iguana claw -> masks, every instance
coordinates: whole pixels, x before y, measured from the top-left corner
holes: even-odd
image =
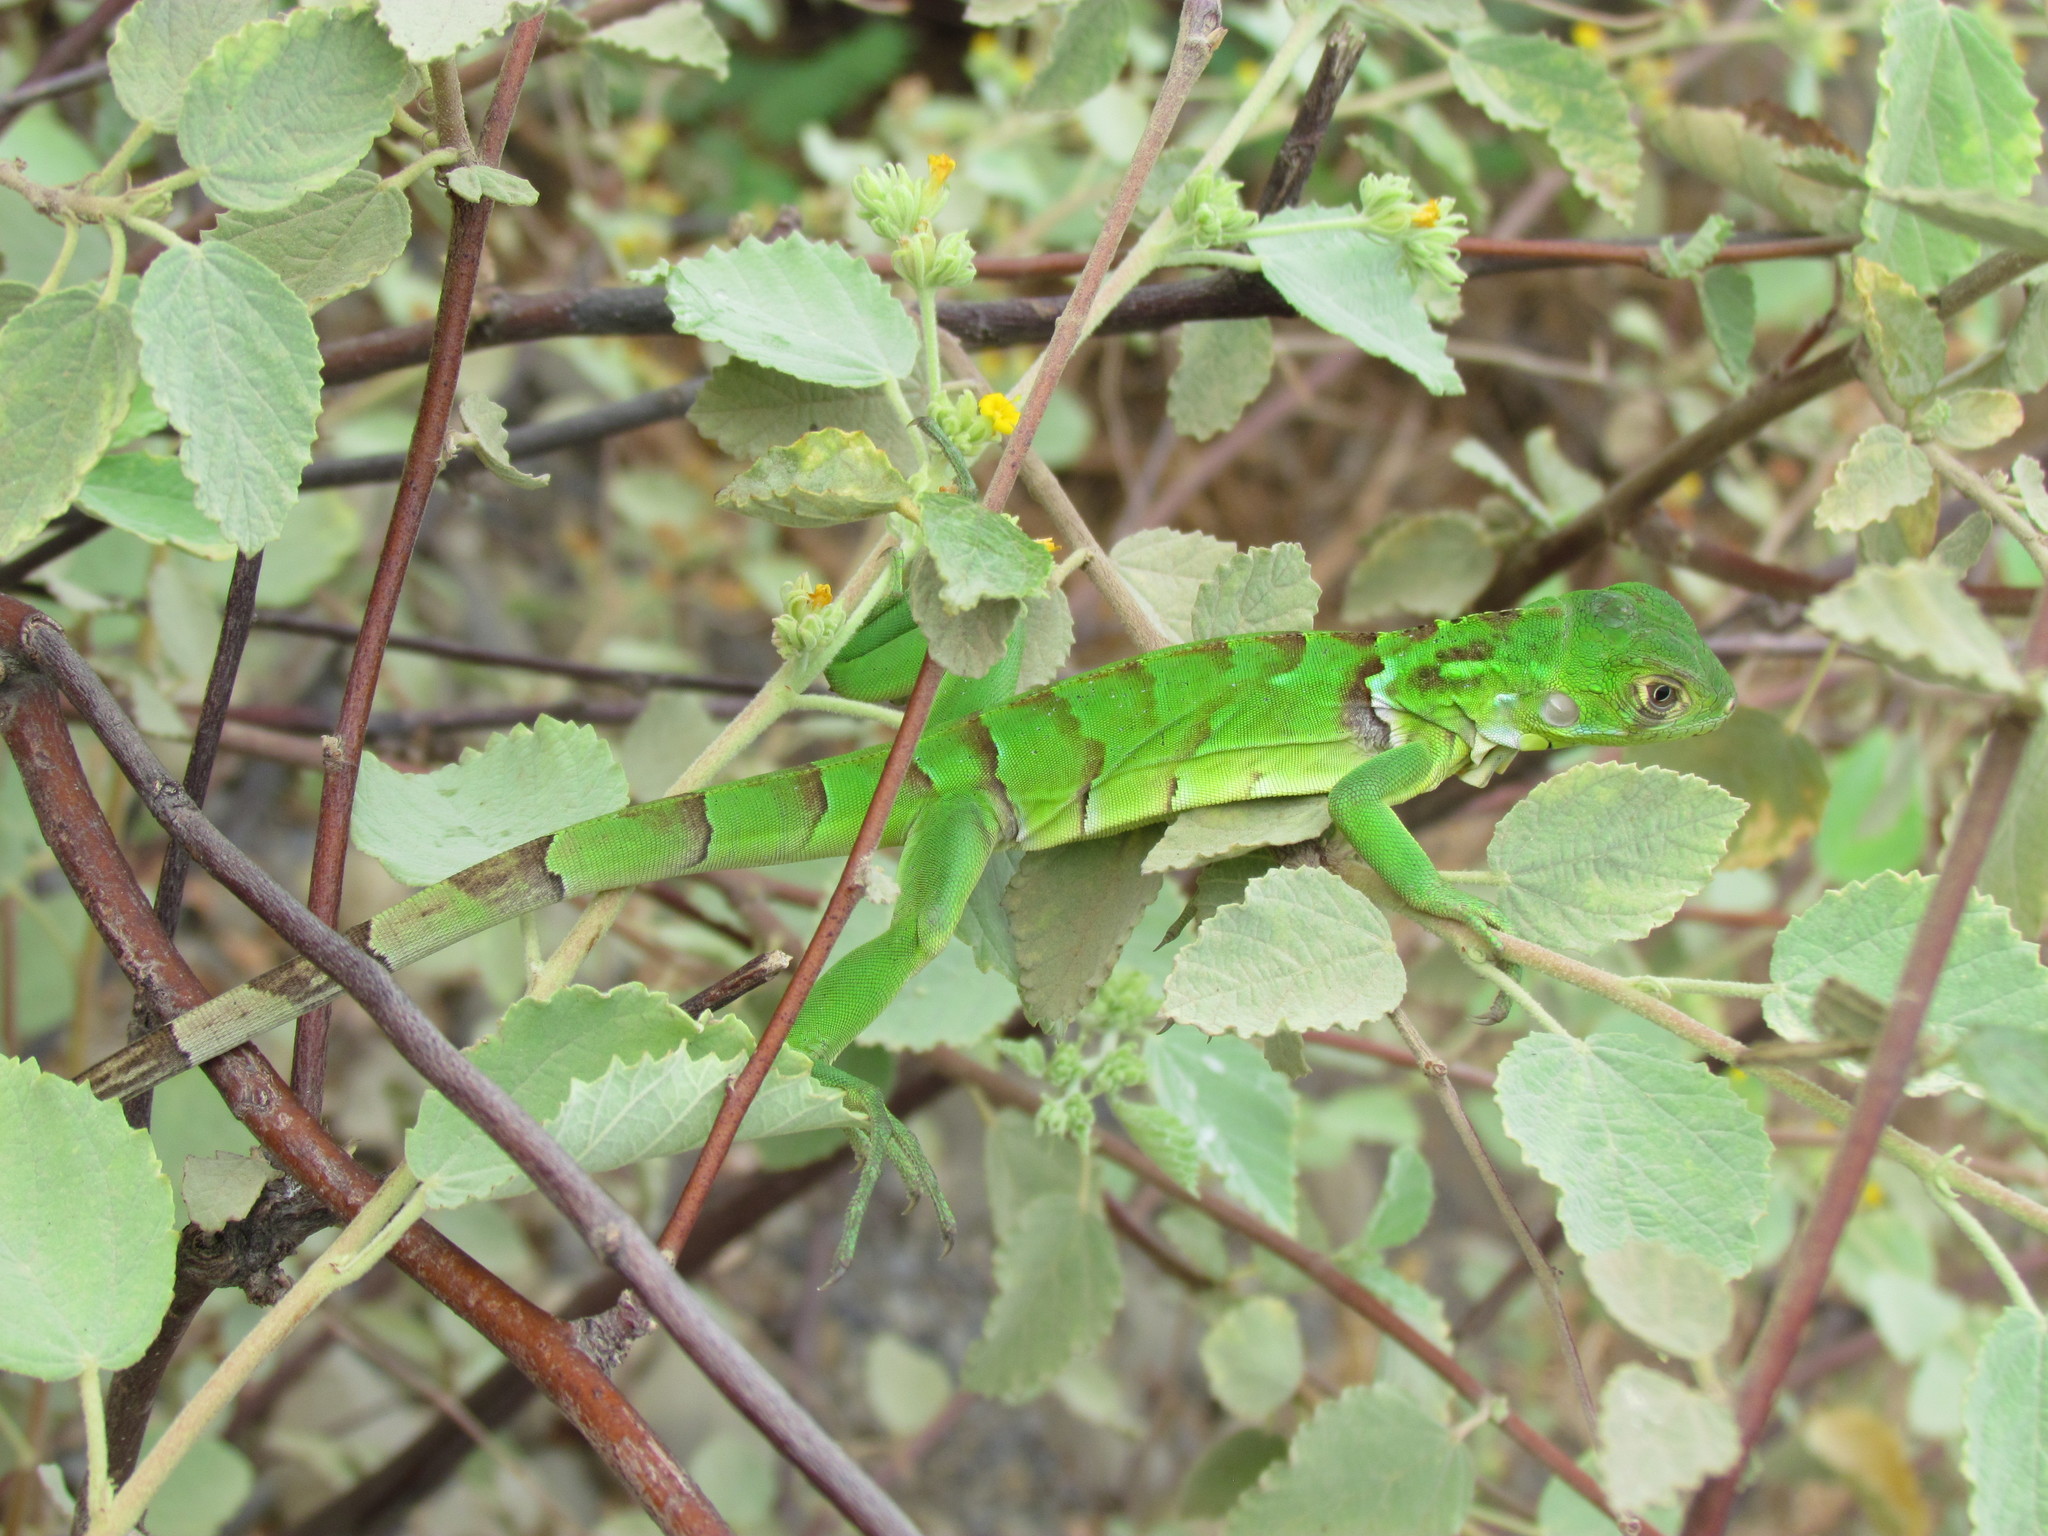
[[[950,1253],[958,1227],[929,1162],[914,1134],[889,1110],[878,1086],[830,1066],[815,1066],[812,1073],[819,1082],[843,1092],[852,1105],[867,1118],[867,1124],[847,1130],[860,1173],[855,1192],[848,1208],[843,1233],[824,1286],[832,1285],[851,1265],[867,1207],[877,1186],[884,1162],[895,1167],[910,1196],[906,1211],[913,1209],[921,1196],[929,1198],[939,1221],[945,1253]]]

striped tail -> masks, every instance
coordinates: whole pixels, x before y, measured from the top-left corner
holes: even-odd
[[[762,866],[847,853],[877,782],[885,750],[879,748],[623,809],[526,843],[423,889],[348,932],[348,937],[392,971],[516,917],[564,899],[701,871]],[[129,1098],[297,1017],[338,995],[341,989],[313,963],[301,957],[208,1001],[99,1061],[77,1079],[101,1098]],[[884,842],[896,843],[927,794],[921,785],[900,795]]]

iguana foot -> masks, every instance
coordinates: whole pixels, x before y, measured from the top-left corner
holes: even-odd
[[[867,1207],[876,1188],[884,1162],[893,1165],[909,1193],[912,1208],[921,1196],[929,1198],[938,1219],[946,1253],[950,1251],[957,1230],[955,1220],[932,1168],[915,1135],[888,1109],[881,1090],[874,1084],[834,1067],[813,1066],[813,1076],[821,1083],[844,1093],[852,1106],[867,1117],[867,1125],[848,1130],[860,1176],[846,1216],[843,1234],[825,1285],[833,1284],[851,1265]]]

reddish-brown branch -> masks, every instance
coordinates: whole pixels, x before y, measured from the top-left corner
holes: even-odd
[[[743,1119],[825,965],[860,896],[868,864],[878,847],[944,671],[927,655],[919,673],[890,746],[877,786],[832,894],[783,995],[741,1074],[729,1083],[717,1117],[659,1241],[661,1252],[672,1261],[683,1251]]]
[[[104,33],[134,4],[136,0],[102,0],[93,11],[50,44],[21,82],[23,87],[51,79],[78,64]],[[10,101],[0,106],[0,129],[4,129],[35,97],[17,90]]]
[[[342,695],[336,732],[328,749],[309,885],[309,904],[315,916],[330,927],[338,920],[353,801],[364,738],[400,593],[438,471],[454,399],[492,204],[453,199],[453,216],[426,377],[405,464]],[[482,151],[485,164],[495,164],[546,18],[537,15],[517,26],[506,49]],[[319,1114],[324,1094],[328,1009],[322,1006],[301,1020],[294,1048],[292,1085],[310,1112]],[[460,99],[444,104],[450,113],[462,114]]]
[[[22,664],[17,650],[23,623],[38,614],[26,606],[0,596],[0,723],[47,842],[123,972],[154,1006],[170,1016],[205,1001],[209,993],[164,935],[91,792],[50,685]],[[425,1224],[411,1230],[392,1252],[393,1261],[486,1337],[551,1399],[667,1532],[712,1535],[725,1527],[614,1384],[579,1351],[567,1326],[540,1310]],[[258,1049],[246,1045],[207,1064],[205,1069],[232,1111],[288,1171],[346,1221],[377,1191],[378,1179],[354,1161],[291,1094]]]

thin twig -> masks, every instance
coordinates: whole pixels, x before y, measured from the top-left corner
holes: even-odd
[[[1586,1378],[1555,1271],[1521,1217],[1470,1120],[1450,1079],[1450,1065],[1430,1047],[1402,1009],[1396,1006],[1388,1015],[1409,1049],[1510,1232],[1549,1311],[1578,1400],[1589,1441],[1598,1436],[1598,1414]]]
[[[492,202],[451,199],[453,211],[431,353],[407,456],[342,695],[337,728],[328,751],[309,884],[310,910],[328,927],[338,920],[354,795],[366,729],[404,579],[434,485],[452,411]],[[293,1047],[293,1090],[318,1115],[324,1094],[329,1009],[325,1005],[302,1018]],[[508,122],[546,19],[536,15],[517,26],[505,53],[491,113]],[[436,111],[444,142],[458,131],[467,149],[467,129],[459,86],[450,67],[437,82]]]

